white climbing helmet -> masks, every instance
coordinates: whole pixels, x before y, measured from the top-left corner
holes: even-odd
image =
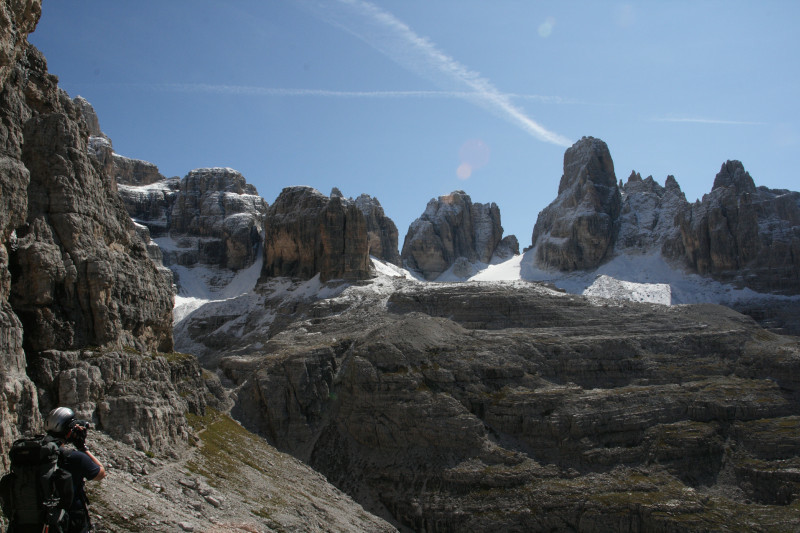
[[[75,418],[75,414],[72,409],[64,407],[58,407],[50,412],[45,421],[45,431],[54,436],[60,437],[64,437],[67,432],[69,423]]]

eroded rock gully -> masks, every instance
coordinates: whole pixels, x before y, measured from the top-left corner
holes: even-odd
[[[664,306],[617,303],[566,295],[536,284],[423,286],[398,281],[388,298],[368,297],[364,286],[347,289],[339,298],[297,308],[297,321],[272,337],[260,351],[223,360],[221,365],[228,377],[241,384],[235,412],[246,425],[314,467],[375,512],[415,531],[697,531],[729,528],[730,516],[765,529],[789,530],[798,518],[800,432],[800,348],[796,340],[763,331],[749,318],[719,306]]]

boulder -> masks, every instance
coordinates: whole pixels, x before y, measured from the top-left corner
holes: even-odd
[[[478,262],[489,263],[502,239],[503,230],[500,218],[500,210],[496,204],[472,203],[471,198],[463,191],[455,191],[451,194],[430,200],[424,213],[410,225],[402,247],[401,257],[405,266],[420,273],[428,280],[433,280],[456,263],[456,260],[462,257],[472,263]],[[504,246],[503,253],[508,253]]]
[[[564,153],[564,171],[559,186],[558,197],[539,214],[532,236],[532,245],[535,249],[535,260],[539,266],[563,271],[586,270],[596,268],[610,256],[619,228],[617,220],[621,210],[621,196],[617,183],[612,159],[607,146],[602,140],[584,136]]]
[[[366,220],[363,213],[355,203],[335,194],[329,197],[310,187],[297,186],[284,189],[268,211],[265,222],[265,241],[262,279],[274,277],[286,277],[310,279],[319,273],[321,281],[335,279],[356,280],[369,278],[369,244]]]

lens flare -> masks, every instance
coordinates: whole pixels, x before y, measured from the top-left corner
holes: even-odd
[[[546,18],[546,19],[543,23],[539,25],[538,29],[538,33],[540,37],[545,38],[549,37],[552,33],[557,20],[551,16]]]
[[[456,173],[459,179],[464,180],[468,179],[472,176],[473,172],[485,166],[489,162],[490,154],[490,149],[486,143],[479,139],[469,139],[461,147],[459,151],[459,160],[460,164],[457,169]]]

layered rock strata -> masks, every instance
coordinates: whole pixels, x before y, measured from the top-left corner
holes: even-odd
[[[191,265],[197,263],[209,264],[233,270],[239,270],[253,264],[261,252],[262,224],[268,205],[258,194],[254,186],[248,184],[242,174],[230,168],[204,168],[191,171],[180,181],[180,191],[176,194],[169,221],[170,235],[180,243],[174,259],[178,264]],[[194,243],[185,254],[182,250],[188,240]]]
[[[239,354],[221,361],[225,374],[241,386],[234,412],[244,424],[308,463],[373,510],[409,528],[423,531],[572,530],[692,531],[725,528],[731,517],[783,531],[800,518],[795,503],[800,496],[800,482],[795,473],[800,444],[796,434],[780,429],[794,427],[800,414],[800,348],[795,340],[764,332],[750,319],[720,306],[665,306],[595,302],[559,293],[535,284],[438,284],[432,288],[396,281],[387,305],[383,288],[370,297],[368,286],[352,287],[336,298],[290,306],[285,302],[282,330],[273,327],[258,351],[243,352],[255,339],[229,339],[228,351]]]
[[[238,171],[227,168],[206,168],[193,170],[182,179],[166,178],[147,184],[137,185],[119,184],[119,192],[132,219],[146,228],[152,238],[171,237],[173,243],[161,250],[165,264],[191,266],[202,264],[236,271],[252,265],[257,259],[261,249],[263,219],[268,205]]]
[[[265,221],[265,241],[262,280],[274,277],[289,277],[303,279],[310,279],[319,274],[322,281],[334,279],[355,280],[368,278],[370,274],[369,245],[366,219],[357,205],[336,193],[329,197],[310,187],[297,186],[284,189],[269,209]]]
[[[435,279],[456,263],[460,257],[471,263],[477,262],[490,263],[503,238],[499,207],[495,204],[473,203],[469,195],[462,191],[455,191],[451,194],[430,200],[421,217],[412,222],[404,240],[401,256],[404,266],[420,273],[428,280]],[[506,256],[509,252],[509,244],[513,247],[513,241],[507,241],[500,251]]]
[[[597,267],[611,254],[619,229],[618,220],[622,202],[615,175],[613,162],[607,146],[603,141],[590,137],[584,137],[565,152],[562,177],[560,181],[557,198],[539,214],[532,236],[532,245],[535,249],[537,263],[546,268],[553,268],[564,271],[589,270]]]
[[[181,181],[177,178],[169,178],[147,186],[133,186],[121,183],[118,184],[118,191],[129,214],[136,223],[146,227],[150,236],[156,238],[169,235],[172,217],[172,209],[181,190]]]

